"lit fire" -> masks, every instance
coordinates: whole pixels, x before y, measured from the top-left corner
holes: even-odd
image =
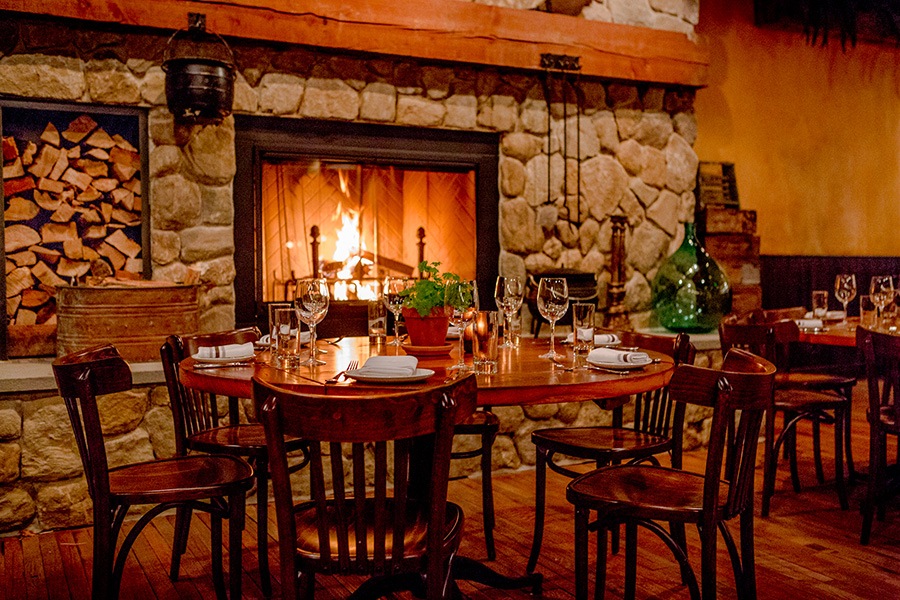
[[[347,300],[353,297],[360,300],[377,299],[378,285],[376,281],[359,281],[357,277],[359,272],[365,273],[368,267],[373,264],[370,260],[362,258],[361,252],[366,250],[365,242],[360,239],[359,228],[360,212],[349,210],[345,212],[339,204],[338,209],[342,224],[341,228],[336,232],[335,251],[332,258],[333,262],[343,264],[336,276],[338,280],[333,283],[333,299],[338,300]]]

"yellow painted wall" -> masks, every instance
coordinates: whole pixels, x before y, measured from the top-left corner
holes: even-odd
[[[843,53],[836,39],[826,48],[808,46],[802,34],[754,27],[752,0],[702,0],[698,32],[709,46],[711,60],[709,87],[698,91],[695,105],[699,136],[694,146],[701,160],[734,162],[741,207],[757,211],[762,254],[900,256],[900,49],[890,45],[859,44]]]

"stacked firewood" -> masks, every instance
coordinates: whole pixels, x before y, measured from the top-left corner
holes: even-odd
[[[141,254],[141,203],[140,156],[138,150],[119,134],[110,135],[89,116],[81,115],[69,123],[62,134],[52,122],[47,124],[38,142],[2,137],[3,183],[5,206],[6,308],[10,325],[31,325],[56,322],[54,294],[59,286],[81,282],[88,278],[103,278],[116,274],[140,274],[143,269]]]

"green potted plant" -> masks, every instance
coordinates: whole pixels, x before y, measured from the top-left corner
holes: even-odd
[[[452,273],[441,273],[438,268],[441,263],[424,261],[418,267],[422,277],[401,293],[404,298],[402,313],[409,337],[410,344],[416,346],[437,346],[444,345],[449,324],[449,311],[445,306],[445,297],[447,285],[461,281],[460,277]]]

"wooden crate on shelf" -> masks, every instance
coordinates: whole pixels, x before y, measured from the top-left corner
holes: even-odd
[[[707,250],[725,272],[733,288],[733,313],[742,313],[762,307],[762,292],[760,282],[760,241],[756,233],[756,212],[723,206],[707,205],[701,220],[705,225],[704,244]]]

